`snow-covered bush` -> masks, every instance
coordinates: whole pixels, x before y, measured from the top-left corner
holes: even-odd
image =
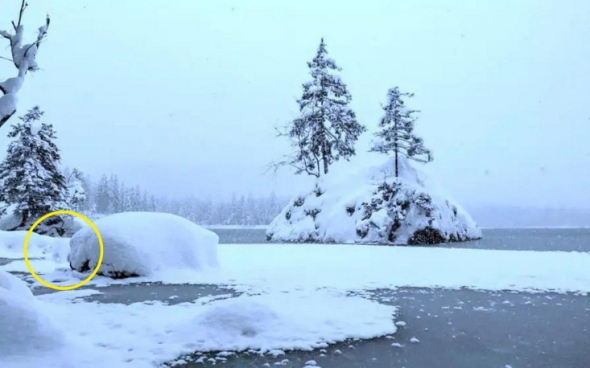
[[[37,354],[41,351],[51,350],[64,342],[64,333],[58,329],[49,316],[44,312],[43,308],[35,298],[24,282],[0,269],[0,357],[5,358],[17,355]]]
[[[217,253],[218,235],[181,217],[169,214],[141,212],[129,212],[106,216],[94,222],[102,236],[104,244],[104,257],[99,274],[115,278],[145,276],[170,269],[187,269],[200,270],[217,266]],[[99,251],[98,240],[93,230],[89,227],[85,227],[74,234],[70,241],[70,264],[72,268],[81,272],[92,271],[98,263]]]
[[[358,243],[379,244],[432,244],[481,238],[481,232],[469,214],[453,201],[442,196],[433,188],[425,185],[425,176],[417,171],[405,158],[399,160],[399,177],[395,179],[395,164],[391,158],[384,163],[382,158],[375,155],[369,158],[375,163],[368,165],[356,157],[352,162],[339,162],[330,174],[316,181],[314,188],[295,197],[283,210],[271,224],[267,232],[267,238],[272,241]]]

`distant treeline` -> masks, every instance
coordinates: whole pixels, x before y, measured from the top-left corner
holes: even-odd
[[[162,198],[149,193],[138,186],[128,186],[115,175],[108,176],[104,175],[96,183],[85,177],[82,179],[84,188],[86,192],[86,201],[80,205],[80,209],[87,212],[98,214],[110,214],[122,212],[137,211],[162,212],[176,214],[201,225],[265,225],[270,223],[279,213],[286,204],[288,199],[277,197],[273,192],[265,197],[256,197],[251,194],[245,195],[232,195],[229,200],[219,200],[212,197],[204,198],[188,197],[177,199]]]

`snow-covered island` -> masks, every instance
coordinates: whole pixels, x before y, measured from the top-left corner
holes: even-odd
[[[425,175],[413,167],[407,159],[399,159],[399,171],[403,174],[396,178],[394,160],[379,156],[361,161],[354,159],[349,162],[340,162],[333,166],[332,172],[318,179],[313,187],[294,197],[270,225],[267,231],[267,239],[271,241],[292,242],[349,243],[378,244],[407,244],[414,245],[464,241],[481,238],[481,231],[473,219],[460,205],[447,198],[431,185]]]
[[[417,111],[407,107],[404,100],[413,97],[413,93],[401,92],[398,86],[388,89],[386,102],[382,107],[384,112],[368,151],[385,156],[358,158],[356,145],[358,138],[368,129],[357,121],[355,112],[348,106],[352,99],[345,84],[337,73],[341,70],[329,56],[323,38],[315,57],[309,64],[312,80],[304,84],[302,98],[298,100],[300,115],[287,124],[280,135],[288,137],[293,151],[273,167],[287,166],[295,169],[295,173],[315,177],[314,186],[294,197],[267,229],[267,240],[285,242],[356,243],[377,244],[398,244],[421,245],[472,240],[481,238],[481,231],[467,212],[451,200],[442,195],[412,166],[411,161],[425,164],[433,160],[432,152],[425,145],[423,139],[414,133]]]

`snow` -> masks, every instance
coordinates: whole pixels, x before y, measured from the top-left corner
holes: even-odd
[[[393,322],[395,308],[387,306],[358,297],[333,296],[326,292],[313,292],[311,293],[280,293],[267,295],[245,296],[216,302],[208,306],[193,320],[185,324],[176,332],[199,351],[224,350],[240,351],[248,349],[253,349],[265,352],[277,349],[291,349],[310,350],[351,338],[370,338],[396,332],[396,328]]]
[[[582,253],[484,250],[440,248],[388,247],[347,244],[235,244],[217,246],[222,267],[217,272],[174,274],[169,269],[138,280],[182,283],[227,285],[246,293],[233,299],[204,297],[191,303],[168,305],[164,302],[136,303],[130,305],[90,303],[79,298],[101,292],[94,290],[80,290],[44,295],[35,300],[22,282],[0,271],[0,293],[10,296],[11,316],[17,308],[21,317],[39,327],[61,326],[63,330],[53,330],[50,339],[40,339],[53,344],[53,349],[15,356],[0,353],[1,368],[66,367],[151,367],[196,351],[229,351],[255,349],[275,354],[292,349],[313,349],[350,338],[368,338],[391,335],[406,324],[394,321],[396,308],[362,298],[362,291],[369,289],[411,287],[472,288],[490,290],[545,291],[589,293],[590,289],[590,254]],[[77,273],[73,271],[48,271],[43,279],[71,284]],[[91,283],[130,283],[137,280],[114,280],[98,276]],[[27,270],[22,261],[16,261],[0,268]],[[42,334],[45,330],[40,328],[30,333]],[[14,302],[19,298],[25,299],[26,303]],[[0,296],[0,309],[4,307]]]
[[[159,303],[138,303],[127,306],[120,304],[70,303],[68,298],[57,298],[52,294],[41,297],[41,302],[59,325],[67,327],[68,338],[65,344],[49,354],[39,353],[10,357],[0,354],[0,365],[4,368],[25,368],[42,366],[51,368],[83,366],[87,368],[111,366],[140,367],[151,367],[195,351],[225,351],[251,349],[267,352],[284,349],[299,348],[308,350],[352,337],[367,338],[380,336],[395,332],[394,317],[396,311],[394,307],[382,305],[357,297],[347,297],[322,291],[316,293],[296,292],[285,294],[243,296],[230,300],[188,303],[169,306]],[[79,290],[67,295],[72,298]]]
[[[69,239],[59,238],[55,238],[32,233],[28,245],[28,254],[29,258],[46,258],[52,260],[57,263],[63,263],[67,261],[67,256],[69,252]],[[24,240],[28,231],[0,231],[0,258],[16,259],[20,259],[24,258]]]
[[[168,270],[189,269],[199,271],[218,266],[217,251],[218,235],[181,217],[169,214],[141,212],[128,212],[106,216],[94,222],[100,232],[104,243],[104,258],[99,274],[113,277],[136,276],[147,276]],[[99,252],[98,239],[92,228],[86,226],[74,234],[70,241],[71,252],[69,259],[73,268],[82,272],[93,270],[98,262]]]
[[[327,288],[341,291],[407,287],[443,288],[456,289],[465,287],[480,290],[546,291],[584,293],[590,293],[590,254],[581,252],[481,250],[475,249],[409,247],[390,247],[344,244],[220,244],[217,249],[222,267],[215,272],[206,273],[169,270],[138,279],[116,280],[117,283],[145,282],[188,283],[231,285],[240,290],[269,291],[312,290]],[[31,262],[36,272],[44,274],[44,279],[53,281],[60,285],[68,285],[79,281],[80,275],[71,271],[60,271],[53,262],[40,260]],[[14,272],[28,272],[24,261],[15,261],[0,268]],[[97,285],[115,282],[98,276],[90,283]]]
[[[481,238],[481,231],[469,214],[453,201],[445,196],[405,159],[400,160],[400,176],[397,180],[393,177],[394,165],[393,159],[384,160],[382,155],[373,153],[362,159],[354,158],[349,162],[339,162],[332,166],[331,173],[320,178],[312,189],[295,196],[270,225],[267,231],[268,238],[274,241],[337,243],[363,243],[396,244],[421,243],[418,235],[426,229],[433,229],[440,234],[444,241],[455,241]],[[383,189],[384,182],[390,193]]]
[[[64,333],[57,327],[41,305],[37,301],[23,281],[1,270],[0,271],[0,362],[3,357],[11,359],[20,355],[35,355],[41,351],[51,351],[64,343]]]

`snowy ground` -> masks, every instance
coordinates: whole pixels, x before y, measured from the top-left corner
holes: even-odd
[[[66,332],[69,342],[59,349],[43,355],[29,353],[22,356],[2,357],[2,367],[102,367],[106,366],[149,367],[195,351],[261,349],[266,351],[319,348],[351,338],[367,338],[395,334],[394,316],[399,312],[395,307],[369,300],[362,291],[406,287],[470,288],[483,290],[544,291],[569,292],[583,294],[590,292],[590,254],[582,253],[364,246],[356,245],[276,244],[227,244],[218,246],[220,269],[204,273],[185,271],[156,273],[149,277],[115,281],[99,276],[91,284],[98,286],[154,281],[175,284],[207,284],[231,287],[242,295],[231,299],[229,295],[204,296],[194,301],[172,305],[162,302],[141,302],[128,305],[114,303],[106,304],[75,299],[99,293],[101,289],[53,293],[39,297],[45,309]],[[32,261],[35,270],[47,280],[67,285],[85,276],[69,270],[66,264],[57,264],[51,260]],[[17,260],[1,267],[30,281],[24,262]]]
[[[161,281],[169,283],[190,283],[232,285],[242,290],[268,291],[314,290],[324,288],[340,291],[371,289],[376,288],[415,287],[467,288],[491,290],[578,292],[590,293],[590,254],[579,252],[546,252],[404,247],[388,247],[357,245],[275,244],[220,244],[218,248],[220,269],[206,273],[192,272],[187,270],[169,271],[155,274],[148,278],[136,278],[119,281],[98,277],[91,284]],[[48,260],[31,261],[36,271],[46,274],[45,278],[66,285],[85,276],[71,271],[63,264],[56,270],[56,263]],[[25,261],[16,261],[1,267],[8,272],[27,272]]]

